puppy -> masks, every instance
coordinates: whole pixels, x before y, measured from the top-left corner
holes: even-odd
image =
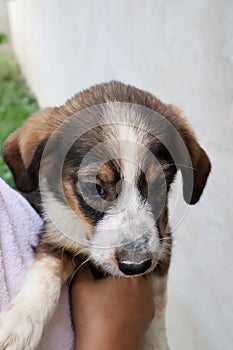
[[[164,104],[152,95],[134,87],[113,81],[108,83],[98,85],[79,93],[69,100],[63,106],[45,109],[31,116],[21,127],[8,137],[3,148],[4,159],[13,173],[16,187],[41,214],[44,221],[39,244],[36,248],[34,263],[27,275],[19,293],[0,316],[0,349],[17,350],[36,349],[45,327],[57,306],[62,285],[71,277],[75,269],[73,262],[75,256],[80,255],[84,263],[89,260],[98,269],[115,276],[124,277],[149,273],[153,275],[154,296],[156,313],[145,340],[144,349],[166,350],[168,346],[165,329],[166,286],[172,246],[172,238],[168,220],[168,196],[171,185],[178,170],[182,173],[184,199],[189,204],[195,204],[200,198],[210,171],[210,162],[205,152],[200,146],[191,130],[177,108]]]

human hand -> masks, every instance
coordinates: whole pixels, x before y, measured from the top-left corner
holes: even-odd
[[[146,331],[154,315],[153,289],[150,276],[144,276],[125,278],[115,278],[111,276],[99,280],[95,280],[88,265],[86,264],[77,274],[72,282],[71,293],[72,315],[76,338],[76,349],[83,350],[106,350],[122,350],[120,349],[134,350],[139,349],[142,343]]]

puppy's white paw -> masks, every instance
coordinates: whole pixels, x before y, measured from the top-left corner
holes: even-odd
[[[19,305],[15,306],[12,303],[0,316],[0,350],[35,350],[37,347],[43,332],[43,328],[40,320],[35,320],[32,314],[33,311],[30,313],[28,306],[25,308],[26,305]]]

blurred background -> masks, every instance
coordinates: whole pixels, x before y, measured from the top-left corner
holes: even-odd
[[[174,247],[169,282],[167,316],[167,331],[171,350],[233,350],[233,231],[231,226],[233,214],[233,158],[233,0],[101,0],[97,1],[85,0],[0,0],[0,145],[8,133],[20,125],[25,118],[40,107],[59,105],[75,93],[93,84],[113,79],[132,84],[151,92],[164,102],[179,106],[191,124],[212,162],[212,172],[202,198],[197,205],[189,209],[182,222],[174,232]],[[12,184],[9,172],[0,162],[0,175]]]

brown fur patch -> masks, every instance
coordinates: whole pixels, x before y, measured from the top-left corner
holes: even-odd
[[[114,173],[112,168],[107,164],[103,164],[100,168],[97,174],[97,177],[101,180],[106,183],[113,183],[115,179]]]
[[[155,181],[159,174],[159,169],[157,169],[155,165],[150,165],[147,171],[146,176],[147,180],[149,183],[153,183]]]
[[[157,223],[159,228],[160,233],[162,237],[166,237],[166,235],[168,219],[167,207],[165,207],[165,208],[162,212],[158,219]]]
[[[70,207],[83,222],[91,227],[92,227],[92,222],[88,217],[84,216],[78,204],[78,202],[74,195],[74,193],[70,181],[67,180],[63,182],[63,185],[65,197],[67,200],[68,204]]]

